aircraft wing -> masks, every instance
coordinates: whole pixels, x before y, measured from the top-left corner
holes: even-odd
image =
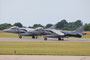
[[[64,33],[60,32],[62,31],[56,30],[50,30],[57,35],[64,35]]]

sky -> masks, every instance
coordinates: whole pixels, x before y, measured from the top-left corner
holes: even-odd
[[[44,25],[49,24],[47,23],[55,24],[63,19],[65,19],[69,22],[73,22],[77,20],[81,20],[84,23],[90,23],[90,0],[0,0],[0,24],[4,23],[8,23],[13,24],[17,22],[21,22],[24,26],[32,26],[34,24],[40,24]]]

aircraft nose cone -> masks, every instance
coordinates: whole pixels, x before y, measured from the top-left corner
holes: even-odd
[[[6,29],[3,30],[4,32],[8,32],[8,30]]]

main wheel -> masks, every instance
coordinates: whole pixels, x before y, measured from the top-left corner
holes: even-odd
[[[47,37],[45,37],[44,40],[47,40]]]
[[[62,38],[58,38],[59,42],[61,39]]]
[[[32,39],[35,39],[35,36],[33,34]]]

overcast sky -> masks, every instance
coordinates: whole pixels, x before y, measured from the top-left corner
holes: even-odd
[[[66,19],[68,22],[72,22],[81,19],[79,20],[83,20],[81,21],[85,23],[90,23],[90,0],[0,0],[0,24],[5,23],[9,23],[14,24],[16,22],[20,22],[25,26],[32,26],[34,24],[40,24],[45,25],[49,23],[55,24],[56,23],[62,20],[62,19]]]

